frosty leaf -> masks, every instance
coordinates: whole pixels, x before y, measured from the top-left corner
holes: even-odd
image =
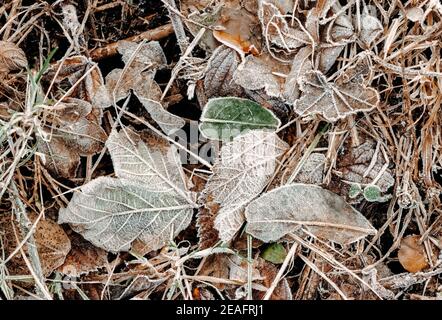
[[[383,28],[382,24],[376,16],[369,13],[366,7],[361,16],[361,30],[359,38],[365,45],[369,45],[383,32]]]
[[[63,140],[54,136],[47,141],[38,136],[37,137],[37,151],[44,155],[44,158],[41,158],[44,166],[54,175],[61,176],[66,178],[70,178],[74,176],[77,169],[80,163],[79,154],[74,150],[65,144]]]
[[[174,193],[181,195],[185,199],[190,199],[190,195],[187,191],[187,185],[176,148],[163,139],[147,133],[144,142],[142,137],[131,130],[127,128],[118,132],[113,130],[106,142],[106,145],[111,155],[115,172],[117,177],[141,182],[148,187],[158,191]]]
[[[258,15],[261,22],[264,37],[268,37],[271,43],[280,48],[284,49],[286,53],[291,53],[291,50],[298,48],[310,43],[311,41],[307,34],[298,26],[294,27],[290,26],[286,20],[286,16],[282,14],[275,1],[271,0],[265,1],[259,1],[259,8]],[[296,21],[293,22],[296,26]]]
[[[126,69],[113,69],[106,77],[106,86],[113,100],[114,94],[116,102],[128,96],[132,89],[138,96],[146,99],[159,100],[161,96],[161,89],[154,80],[156,70],[166,64],[166,59],[163,51],[158,42],[154,41],[144,44],[139,48],[138,44],[126,41],[119,42],[118,50],[122,55],[122,59],[126,65]]]
[[[75,233],[70,234],[71,244],[71,249],[62,265],[58,269],[59,272],[72,277],[79,277],[82,275],[88,274],[106,266],[107,262],[107,252],[100,248],[94,246],[89,242],[85,240],[79,235]]]
[[[34,237],[42,269],[44,275],[48,276],[65,261],[66,256],[72,247],[69,239],[63,229],[54,222],[48,219],[41,218],[38,223],[33,235]],[[0,252],[4,253],[6,257],[14,251],[26,235],[22,234],[20,227],[17,221],[13,219],[10,214],[2,214],[0,217]],[[29,274],[29,270],[19,251],[10,261],[7,265],[11,275],[20,275]],[[35,221],[37,217],[35,214],[29,214],[30,221]],[[25,254],[28,250],[26,243],[23,247]],[[14,230],[17,234],[18,238],[17,242]]]
[[[292,104],[298,99],[301,93],[299,87],[298,81],[302,75],[309,71],[314,70],[311,61],[311,57],[312,51],[310,47],[302,47],[295,56],[292,65],[290,72],[287,76],[284,86],[284,90],[283,95],[287,103]]]
[[[106,140],[107,136],[105,132],[99,124],[86,118],[82,118],[78,121],[74,122],[65,122],[55,131],[55,135],[61,139],[67,145],[81,155],[92,155],[102,150],[103,145]]]
[[[275,73],[286,74],[289,72],[289,67],[272,58],[268,53],[263,53],[258,57],[251,55],[247,56],[242,64],[240,64],[234,74],[234,82],[247,90],[257,90],[264,89],[265,93],[271,97],[281,97],[283,91],[285,79],[282,77],[275,74]]]
[[[273,174],[276,167],[276,161],[288,148],[287,144],[283,141],[273,132],[253,130],[235,138],[232,142],[227,143],[221,148],[220,155],[212,169],[213,173],[208,181],[200,199],[207,211],[200,211],[199,218],[200,234],[212,230],[212,224],[217,231],[221,240],[225,242],[230,241],[244,222],[243,210],[245,205],[260,193],[266,185],[269,179]]]
[[[367,219],[348,204],[339,196],[318,186],[302,184],[291,184],[274,189],[251,202],[247,207],[245,213],[247,221],[246,232],[265,242],[274,242],[295,231],[302,226],[317,236],[341,244],[349,244],[376,232]]]
[[[328,27],[327,32],[327,42],[334,42],[347,41],[354,36],[354,29],[351,21],[349,17],[344,14],[340,14],[336,19],[332,21]]]
[[[193,205],[176,193],[170,192],[165,192],[154,185],[146,185],[137,180],[117,179],[106,177],[100,177],[81,187],[81,192],[75,193],[67,207],[59,212],[59,223],[69,223],[73,229],[95,245],[109,251],[116,252],[129,250],[133,241],[138,239],[150,245],[151,250],[156,250],[166,244],[189,224],[193,213]]]
[[[340,77],[333,83],[328,82],[325,76],[320,71],[310,71],[305,74],[300,81],[300,88],[303,93],[300,99],[295,102],[294,108],[297,113],[303,116],[316,114],[320,114],[327,120],[331,122],[344,118],[348,115],[363,111],[369,111],[375,108],[379,101],[379,95],[377,91],[352,81],[343,81]]]
[[[132,42],[123,40],[118,42],[118,52],[122,55],[122,59],[125,64],[130,63],[131,68],[140,70],[148,68],[153,69],[157,69],[167,64],[166,58],[162,48],[158,41],[151,41],[147,43],[141,45],[139,49],[139,44]]]
[[[136,69],[134,70],[130,68],[123,73],[123,69],[119,69],[115,68],[106,77],[106,87],[110,94],[112,100],[115,94],[115,100],[116,102],[127,97],[130,93],[130,89],[134,91],[138,97],[144,97],[142,98],[158,101],[161,97],[162,92],[158,84],[153,80],[155,73],[152,71],[143,71]]]
[[[213,53],[209,60],[204,81],[204,85],[205,95],[209,98],[219,96],[241,96],[243,91],[241,87],[233,82],[233,75],[240,63],[239,55],[231,48],[224,46],[219,46]]]
[[[332,22],[329,25],[326,36],[322,36],[323,40],[322,48],[318,57],[319,59],[318,66],[320,71],[321,71],[325,74],[330,70],[335,63],[338,58],[345,47],[345,44],[350,42],[354,40],[354,30],[351,21],[347,15],[341,14]]]
[[[167,62],[163,50],[158,42],[154,41],[140,45],[127,41],[119,42],[118,50],[123,60],[126,65],[126,69],[113,69],[106,77],[106,86],[111,98],[111,103],[115,99],[116,102],[127,97],[132,90],[146,109],[152,118],[166,134],[170,134],[182,127],[185,123],[183,119],[168,112],[160,103],[162,93],[161,89],[154,79],[157,69],[163,67]]]
[[[308,158],[297,175],[294,181],[301,183],[310,184],[315,184],[317,185],[322,184],[323,178],[323,172],[326,158],[323,154],[319,153],[312,153]]]
[[[257,129],[272,129],[276,130],[280,125],[280,120],[270,111],[264,108],[258,104],[250,100],[231,97],[215,98],[209,100],[204,109],[200,119],[201,123],[199,128],[203,136],[209,139],[228,141],[240,134],[248,130]]]
[[[43,78],[44,83],[48,85],[55,79],[55,85],[52,89],[58,88],[63,89],[56,92],[57,96],[63,96],[66,91],[70,90],[75,85],[69,97],[76,98],[86,101],[92,104],[93,107],[98,107],[103,108],[108,106],[110,101],[104,83],[103,77],[100,70],[93,61],[84,56],[74,56],[59,62],[51,67],[47,73]],[[82,81],[78,81],[83,77],[84,77]]]
[[[147,110],[151,117],[166,134],[169,135],[175,132],[181,128],[185,125],[185,121],[180,117],[173,114],[169,112],[158,102],[150,99],[146,99],[142,97],[138,97],[139,100]]]

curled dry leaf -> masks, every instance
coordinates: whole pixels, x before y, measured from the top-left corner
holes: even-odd
[[[254,91],[263,89],[268,96],[273,97],[281,97],[284,89],[285,78],[282,75],[288,74],[290,70],[289,66],[281,63],[273,58],[268,53],[264,53],[259,56],[250,55],[245,58],[244,62],[240,64],[234,74],[234,82],[245,89]]]
[[[47,88],[53,81],[52,92],[56,98],[62,98],[67,91],[70,91],[69,97],[75,98],[89,102],[94,107],[102,108],[106,107],[111,103],[107,92],[101,72],[96,63],[84,56],[73,56],[60,61],[52,66],[43,77],[42,82]]]
[[[312,51],[310,47],[302,47],[295,56],[293,60],[291,69],[286,79],[284,86],[283,97],[288,104],[293,104],[300,96],[301,92],[299,88],[298,79],[303,75],[309,71],[313,70],[311,59]]]
[[[81,192],[75,193],[67,208],[60,210],[59,223],[69,223],[73,229],[95,245],[109,251],[116,252],[129,250],[133,241],[138,240],[149,246],[150,251],[161,248],[189,225],[195,205],[192,198],[192,194],[187,191],[187,186],[179,159],[175,149],[171,145],[157,144],[159,138],[150,137],[146,143],[137,135],[129,129],[125,129],[118,133],[113,130],[107,142],[107,146],[111,154],[116,174],[118,179],[103,177],[93,180],[81,188]]]
[[[80,162],[79,156],[85,156],[92,155],[101,151],[107,138],[106,133],[99,124],[101,113],[99,109],[93,108],[91,104],[83,100],[72,98],[66,98],[60,105],[60,109],[56,111],[51,128],[44,128],[45,138],[37,136],[37,145],[38,151],[44,155],[43,163],[47,169],[54,174],[67,178],[71,178],[75,176],[75,172]]]
[[[321,44],[321,48],[318,57],[318,68],[325,74],[330,70],[345,47],[346,44],[354,40],[354,31],[352,23],[348,16],[344,14],[340,14],[337,18],[330,23],[327,30],[327,34],[322,36],[323,40]]]
[[[106,77],[106,86],[111,99],[111,104],[127,97],[132,90],[145,108],[151,117],[166,134],[170,134],[181,128],[185,125],[185,121],[181,118],[170,113],[161,105],[160,101],[162,93],[161,89],[154,79],[157,69],[163,67],[167,62],[163,51],[159,43],[155,41],[140,45],[127,41],[119,42],[118,50],[121,55],[123,60],[126,65],[126,69],[113,69]]]
[[[258,129],[271,129],[276,130],[280,125],[280,121],[271,111],[264,108],[260,105],[253,101],[246,99],[231,97],[211,98],[204,108],[200,120],[199,128],[203,136],[209,139],[226,141],[230,141],[235,137],[249,130]]]
[[[5,41],[0,41],[0,77],[7,74],[12,71],[16,71],[22,69],[24,69],[29,65],[25,54],[22,49],[13,43]]]
[[[359,38],[367,47],[383,32],[383,25],[376,16],[376,8],[372,6],[369,7],[371,8],[365,7],[363,12],[361,16],[361,29],[360,33]]]
[[[322,73],[318,71],[308,71],[300,80],[300,88],[303,94],[299,100],[295,101],[294,108],[297,113],[303,116],[317,114],[322,115],[327,121],[334,122],[345,117],[350,114],[354,114],[361,111],[369,111],[375,108],[379,102],[379,94],[375,89],[367,87],[354,81],[349,81],[343,77],[337,78],[334,83],[330,83]]]
[[[50,138],[47,140],[37,135],[37,148],[38,152],[42,155],[40,158],[45,168],[49,170],[53,174],[57,176],[61,176],[67,178],[74,177],[77,169],[80,163],[80,158],[78,152],[70,148],[62,139],[55,137]]]
[[[311,41],[307,33],[303,31],[297,23],[297,20],[293,21],[293,25],[289,25],[285,18],[288,17],[279,10],[283,9],[280,5],[279,1],[271,0],[259,0],[259,9],[258,14],[263,32],[263,37],[270,40],[269,41],[274,45],[283,50],[287,54],[291,54],[294,50],[310,43]]]
[[[72,247],[67,256],[63,264],[58,269],[58,271],[68,276],[74,277],[78,277],[89,274],[91,272],[97,271],[101,268],[106,266],[108,262],[107,259],[107,252],[100,248],[94,246],[89,242],[85,240],[78,234],[72,233],[70,236]]]
[[[258,130],[253,130],[235,138],[232,142],[227,143],[221,148],[219,157],[216,161],[212,170],[213,174],[209,179],[199,201],[203,204],[204,210],[199,211],[198,220],[200,238],[207,238],[206,232],[210,232],[214,235],[218,235],[200,246],[210,246],[217,242],[218,238],[227,243],[233,238],[244,222],[243,210],[245,205],[259,194],[264,188],[273,174],[277,164],[277,160],[288,148],[287,144],[283,141],[273,132]]]
[[[296,232],[302,226],[318,237],[342,244],[348,244],[359,240],[369,235],[376,234],[375,230],[367,219],[348,204],[339,196],[318,186],[303,184],[291,184],[274,189],[253,201],[246,207],[245,214],[247,222],[246,232],[265,242],[275,242],[290,233]]]
[[[413,273],[419,272],[428,267],[428,263],[426,258],[424,246],[420,242],[420,235],[411,235],[402,239],[398,253],[399,261],[404,268],[405,269],[410,272]]]
[[[213,34],[216,40],[217,40],[224,45],[236,51],[244,60],[245,54],[250,53],[254,55],[258,55],[259,53],[258,49],[252,44],[248,41],[241,38],[241,35],[237,34],[230,34],[224,31],[220,30],[213,30]]]
[[[410,7],[405,10],[405,14],[408,19],[413,22],[415,22],[422,21],[425,15],[425,14],[422,8],[420,7]]]
[[[71,248],[71,244],[69,239],[63,229],[53,221],[41,218],[33,234],[37,248],[42,269],[44,275],[48,276],[65,261],[67,255]],[[21,232],[20,226],[11,214],[2,214],[0,217],[0,251],[5,253],[6,258],[16,249],[18,245],[25,237]],[[10,275],[20,275],[29,274],[29,271],[19,251],[10,261],[7,265]],[[34,222],[38,217],[34,214],[28,214],[30,220]],[[27,253],[27,246],[26,243],[23,247],[25,253]],[[18,243],[15,235],[16,233],[18,237]]]
[[[208,62],[204,83],[204,92],[207,98],[222,96],[236,96],[240,97],[243,93],[243,89],[233,81],[233,76],[240,63],[239,55],[232,49],[222,45],[215,50]]]
[[[200,4],[194,4],[192,0],[181,1],[181,9],[183,13],[189,16],[189,18],[203,25],[216,29],[215,32],[206,32],[201,41],[202,46],[209,51],[215,50],[220,41],[242,54],[246,52],[259,52],[260,46],[260,42],[258,36],[260,32],[259,22],[256,16],[256,0],[240,0],[204,1]],[[196,35],[199,31],[201,27],[185,20],[185,22],[192,34]]]

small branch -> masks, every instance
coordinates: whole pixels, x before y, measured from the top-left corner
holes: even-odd
[[[149,30],[144,32],[138,35],[133,36],[123,40],[124,41],[138,42],[142,40],[152,41],[152,40],[156,41],[167,37],[172,34],[174,30],[172,24],[167,24],[151,30]],[[94,49],[89,52],[91,59],[97,61],[114,56],[118,53],[117,49],[120,41],[116,41],[118,42],[111,43],[101,48]]]

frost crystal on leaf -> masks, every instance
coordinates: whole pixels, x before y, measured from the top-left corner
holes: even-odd
[[[266,185],[273,174],[277,164],[276,160],[287,150],[288,146],[273,132],[257,130],[253,130],[235,138],[232,142],[226,144],[221,148],[220,155],[213,168],[213,173],[208,182],[200,200],[204,203],[209,212],[202,212],[203,217],[199,217],[200,225],[204,215],[211,214],[210,209],[216,208],[217,212],[213,214],[214,226],[219,234],[219,238],[225,242],[231,240],[244,222],[243,210],[245,205],[260,193]]]
[[[246,99],[231,97],[226,97],[222,98],[214,98],[209,100],[204,109],[200,119],[201,123],[199,128],[203,136],[209,139],[228,141],[246,131],[256,129],[271,129],[276,130],[280,125],[280,120],[270,111],[253,101]]]
[[[275,242],[290,233],[296,232],[302,226],[320,238],[327,239],[340,244],[349,244],[376,232],[367,219],[348,204],[339,196],[318,186],[303,184],[291,184],[274,189],[251,202],[246,208],[245,214],[247,222],[246,232],[265,242]]]
[[[73,229],[81,234],[95,245],[113,252],[129,250],[133,241],[138,240],[146,244],[150,250],[155,250],[165,245],[190,223],[195,205],[191,193],[187,191],[187,186],[184,174],[175,149],[163,141],[151,137],[145,142],[137,135],[127,128],[119,132],[113,131],[107,141],[107,145],[111,154],[118,179],[103,177],[93,180],[81,188],[81,192],[75,193],[67,208],[60,210],[59,223],[70,223]]]
[[[329,82],[321,72],[317,71],[308,71],[300,80],[300,88],[303,93],[300,99],[295,102],[294,108],[297,113],[303,116],[318,114],[322,115],[325,119],[331,122],[344,118],[348,115],[363,111],[369,111],[375,108],[379,102],[379,95],[376,90],[352,81],[348,81],[342,77],[337,79],[334,83]]]

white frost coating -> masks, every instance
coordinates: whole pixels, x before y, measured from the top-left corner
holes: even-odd
[[[339,196],[327,190],[315,185],[299,184],[292,184],[276,188],[250,203],[245,210],[247,225],[246,232],[265,242],[274,242],[282,238],[289,233],[296,232],[301,225],[317,236],[341,244],[349,244],[376,232],[368,220],[348,204]]]
[[[167,244],[169,240],[187,227],[191,220],[194,207],[177,194],[159,190],[155,191],[135,180],[117,179],[106,177],[100,177],[83,186],[80,193],[75,193],[67,208],[60,210],[58,223],[69,223],[73,229],[95,245],[109,251],[116,252],[129,250],[133,241],[138,239],[149,245],[150,250],[156,250]]]
[[[93,180],[81,188],[81,192],[75,193],[67,208],[60,210],[59,223],[70,223],[73,229],[95,245],[109,251],[116,252],[129,250],[134,240],[139,240],[145,243],[150,250],[156,250],[165,245],[181,231],[185,229],[190,223],[195,205],[192,199],[192,195],[187,189],[187,182],[177,155],[174,148],[163,141],[158,141],[151,137],[151,141],[145,142],[137,135],[127,128],[119,132],[113,131],[106,143],[113,160],[115,172],[118,178],[101,177]]]
[[[259,194],[264,188],[273,174],[276,167],[276,160],[280,156],[287,150],[288,145],[283,141],[273,132],[258,130],[252,130],[247,133],[237,137],[231,142],[224,145],[221,150],[219,158],[213,168],[213,174],[207,183],[204,194],[212,195],[214,202],[218,203],[221,207],[215,220],[215,228],[219,231],[220,239],[224,241],[230,241],[244,222],[243,210],[245,205]]]

